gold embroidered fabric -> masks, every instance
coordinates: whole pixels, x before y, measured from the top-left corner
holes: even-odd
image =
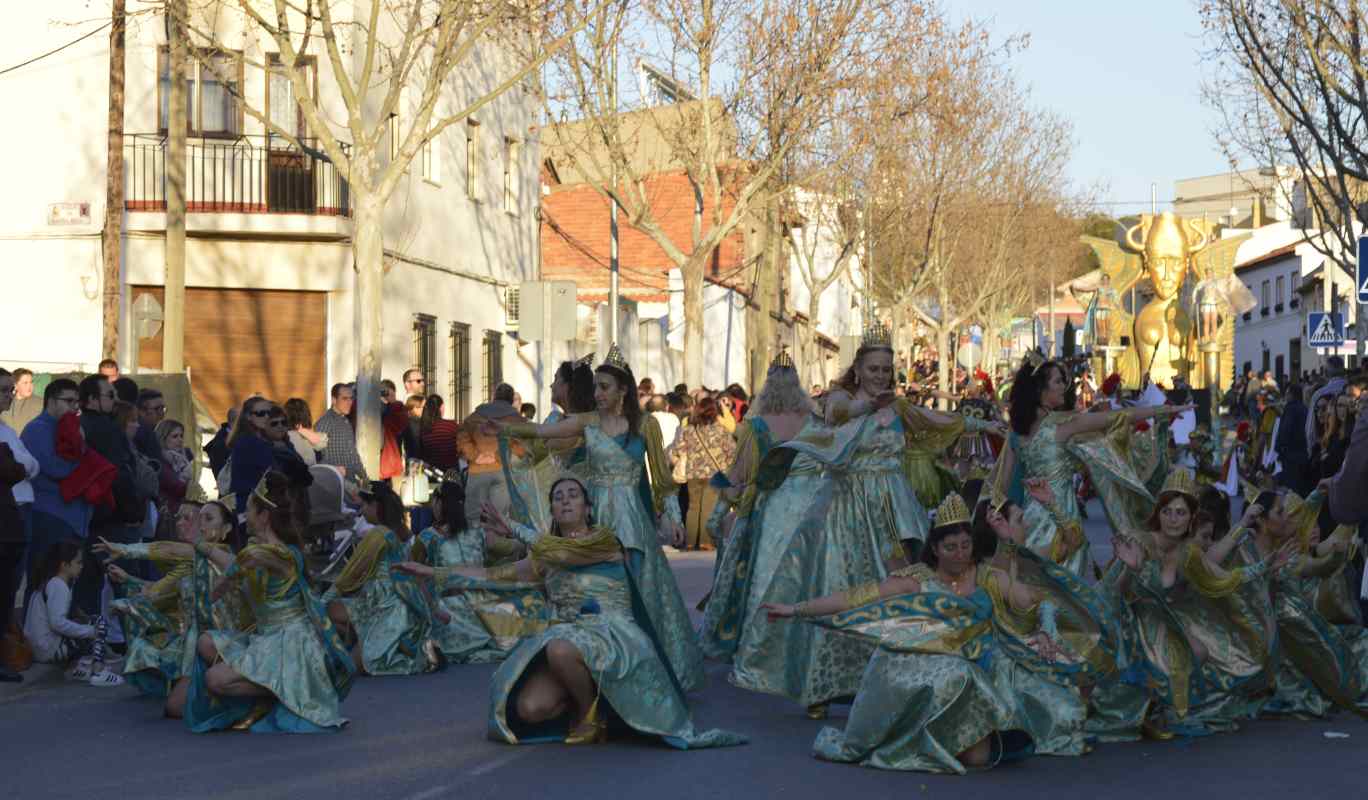
[[[596,527],[591,535],[576,539],[548,534],[538,538],[532,547],[530,558],[544,566],[578,566],[596,563],[620,557],[622,546],[612,531],[605,527]]]
[[[878,600],[880,596],[879,582],[870,581],[851,588],[846,592],[847,608],[855,608],[869,603]]]

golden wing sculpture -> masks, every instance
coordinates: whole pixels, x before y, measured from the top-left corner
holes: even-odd
[[[1114,240],[1085,235],[1081,237],[1082,242],[1092,248],[1100,263],[1102,272],[1110,278],[1111,286],[1119,294],[1128,291],[1144,274],[1141,256],[1137,253],[1126,250]]]

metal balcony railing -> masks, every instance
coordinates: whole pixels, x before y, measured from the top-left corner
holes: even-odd
[[[188,212],[265,213],[292,213],[316,215],[351,216],[349,184],[313,139],[304,139],[305,151],[278,136],[242,135],[232,138],[187,137],[186,198]],[[164,211],[166,207],[166,136],[161,134],[131,134],[125,136],[125,206],[130,211]]]

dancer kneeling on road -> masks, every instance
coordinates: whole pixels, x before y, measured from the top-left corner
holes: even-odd
[[[510,743],[561,741],[571,745],[605,742],[611,723],[619,721],[636,732],[661,737],[667,744],[682,749],[743,744],[743,736],[720,730],[696,732],[677,679],[662,656],[661,644],[648,619],[632,610],[640,605],[637,577],[612,529],[594,526],[587,490],[578,477],[566,475],[551,483],[552,524],[549,532],[536,540],[529,557],[512,565],[490,569],[471,567],[434,568],[408,561],[395,567],[401,572],[433,580],[440,590],[506,588],[510,584],[541,585],[547,594],[555,624],[522,642],[493,675],[489,738]]]

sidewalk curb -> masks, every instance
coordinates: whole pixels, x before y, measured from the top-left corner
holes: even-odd
[[[69,683],[65,678],[62,665],[34,662],[30,668],[22,673],[25,680],[21,683],[0,683],[0,705],[21,699],[37,691],[64,685]]]

